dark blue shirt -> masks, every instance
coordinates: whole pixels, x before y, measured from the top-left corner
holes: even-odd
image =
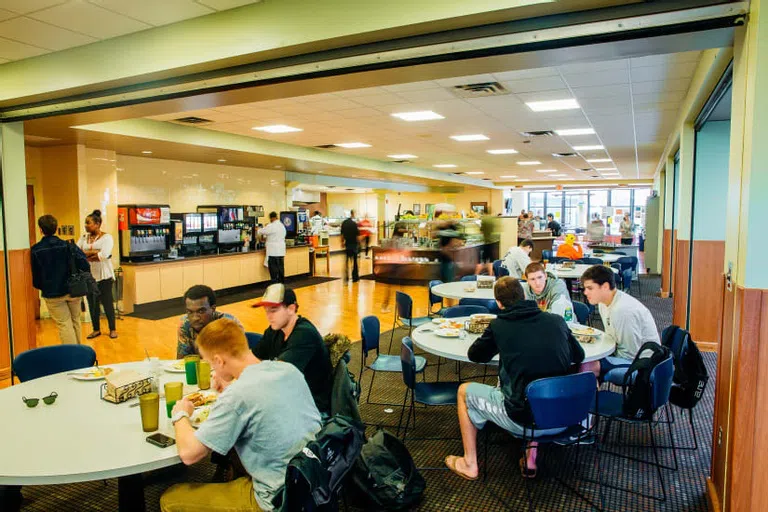
[[[83,252],[76,245],[67,243],[54,235],[46,236],[31,248],[31,258],[33,281],[33,286],[41,291],[44,298],[54,298],[68,295],[67,281],[70,274],[69,265],[69,252],[71,251],[75,266],[78,270],[90,271],[90,266]]]

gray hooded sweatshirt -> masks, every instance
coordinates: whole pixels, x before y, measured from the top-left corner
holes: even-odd
[[[566,282],[547,270],[546,275],[547,277],[545,286],[540,294],[535,294],[527,283],[522,283],[525,293],[526,300],[532,300],[536,302],[540,309],[551,313],[553,303],[563,297],[567,302],[572,303],[567,289]]]

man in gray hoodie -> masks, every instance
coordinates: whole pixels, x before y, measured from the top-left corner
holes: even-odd
[[[566,308],[570,307],[572,312],[573,307],[567,287],[564,281],[556,276],[551,272],[547,272],[543,264],[539,262],[533,262],[528,265],[525,270],[525,277],[527,282],[522,284],[525,294],[525,299],[535,301],[541,310],[547,312],[551,312],[563,316]]]

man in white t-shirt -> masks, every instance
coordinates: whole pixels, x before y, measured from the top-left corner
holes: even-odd
[[[533,242],[529,239],[523,239],[518,246],[510,248],[505,256],[502,264],[509,272],[510,276],[519,279],[523,278],[527,266],[531,263],[530,256],[529,256],[533,249]]]
[[[286,246],[285,242],[286,234],[286,229],[279,220],[276,212],[272,211],[269,215],[270,223],[260,230],[259,234],[266,239],[266,250],[265,265],[269,268],[270,276],[271,283],[284,283],[284,259],[286,252]]]
[[[604,325],[606,339],[616,343],[616,350],[613,356],[582,365],[582,371],[592,371],[599,377],[603,377],[611,370],[618,367],[629,367],[643,344],[647,342],[661,343],[654,319],[650,311],[634,297],[616,289],[614,274],[611,269],[601,265],[595,265],[586,270],[581,278],[585,295],[591,304],[597,305]]]

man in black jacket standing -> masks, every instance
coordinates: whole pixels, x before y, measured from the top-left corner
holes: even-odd
[[[68,292],[67,282],[70,275],[70,259],[77,270],[90,272],[90,266],[84,254],[76,245],[67,243],[56,236],[58,224],[57,219],[51,215],[44,215],[37,219],[43,238],[30,249],[31,258],[33,286],[40,290],[49,313],[56,324],[61,342],[65,344],[81,344],[80,308],[83,297],[71,297]]]
[[[458,412],[464,450],[464,457],[448,456],[445,462],[452,471],[465,479],[475,480],[479,472],[476,449],[477,432],[489,421],[515,434],[523,434],[523,425],[530,425],[532,421],[525,394],[527,385],[537,379],[569,374],[584,358],[584,352],[563,319],[559,316],[541,311],[535,302],[524,300],[524,291],[517,279],[507,276],[498,280],[494,288],[495,299],[502,312],[468,350],[469,360],[479,363],[489,363],[496,354],[500,354],[500,388],[477,383],[463,383],[458,390]],[[527,452],[528,477],[536,474],[536,443],[530,443]],[[561,429],[535,431],[534,436],[558,434]]]
[[[350,210],[350,217],[343,221],[341,228],[342,241],[344,245],[346,257],[345,258],[344,281],[349,280],[349,272],[348,268],[350,259],[353,261],[352,278],[353,283],[359,281],[358,259],[360,231],[355,218],[355,210]]]

